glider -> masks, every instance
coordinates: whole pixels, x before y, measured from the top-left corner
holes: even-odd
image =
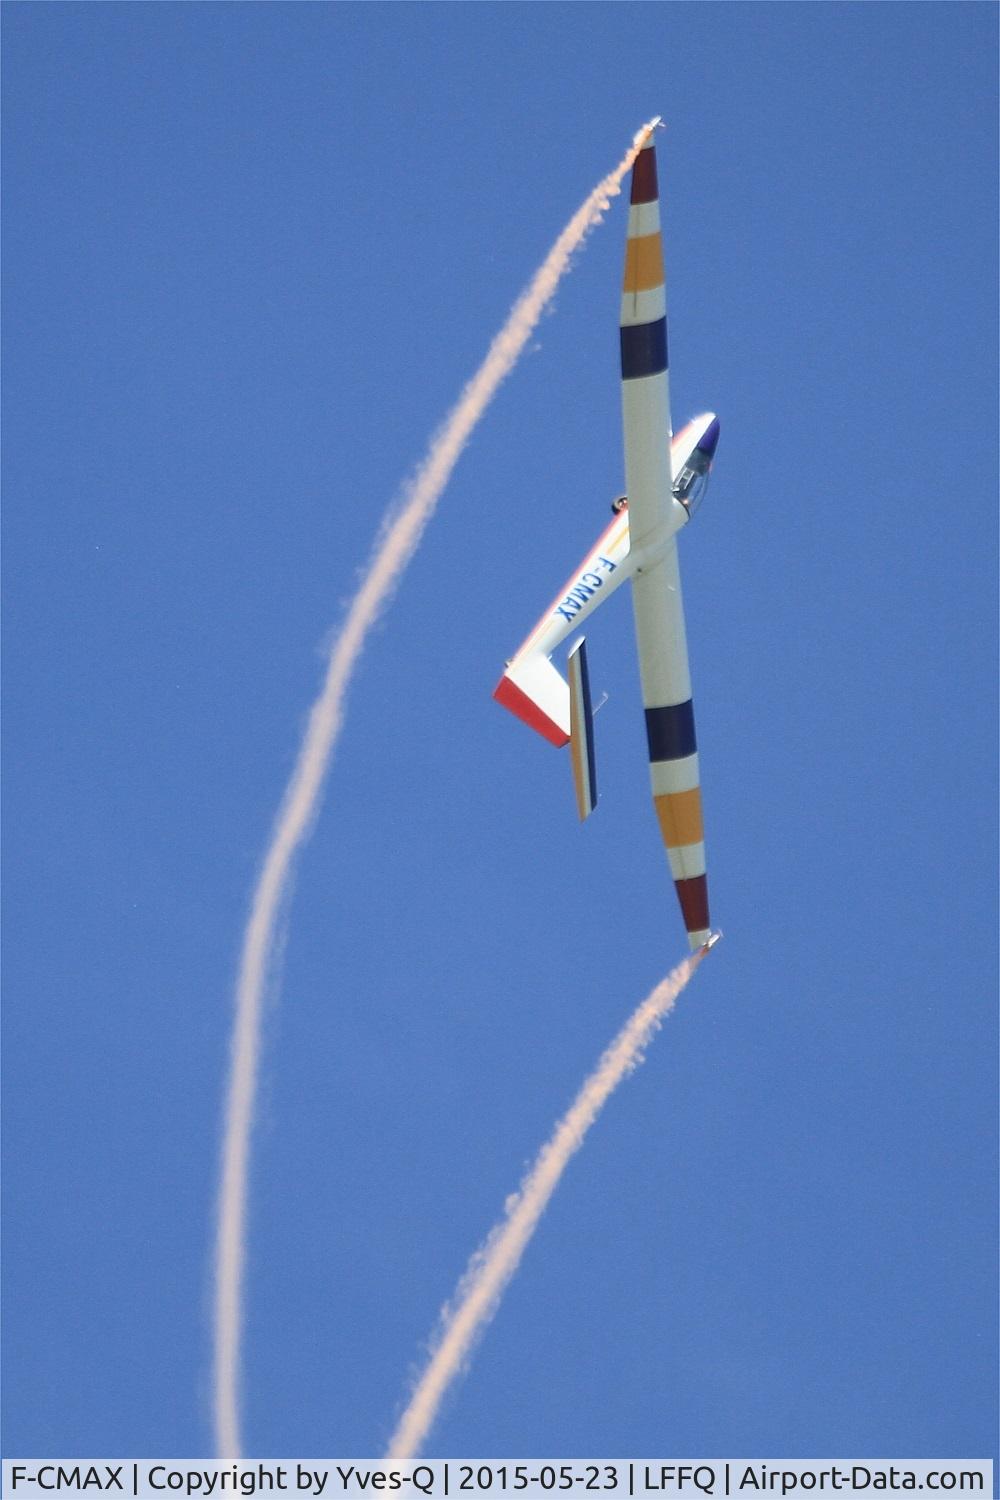
[[[633,164],[620,327],[624,451],[627,494],[614,502],[611,522],[507,666],[493,697],[556,747],[569,744],[579,816],[586,819],[597,802],[592,712],[584,638],[573,644],[567,662],[568,682],[552,662],[552,654],[627,578],[631,581],[653,800],[692,951],[710,947],[717,939],[710,926],[698,759],[676,539],[704,494],[719,438],[719,421],[713,412],[697,417],[673,437],[670,422],[665,287],[655,149],[650,137]]]

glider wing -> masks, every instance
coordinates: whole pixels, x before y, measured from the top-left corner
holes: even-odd
[[[639,564],[633,580],[633,599],[653,799],[692,950],[702,947],[711,937],[695,727],[675,534],[690,516],[686,505],[675,496],[672,468],[665,281],[662,251],[655,149],[650,139],[633,165],[621,321],[621,358],[624,443],[632,548]]]
[[[614,503],[614,518],[507,666],[493,696],[555,746],[570,744],[578,811],[584,819],[596,805],[592,717],[583,640],[570,651],[568,683],[551,661],[552,652],[629,576],[631,580],[653,799],[692,950],[711,942],[698,762],[676,534],[687,523],[705,487],[719,435],[719,423],[712,412],[693,419],[673,439],[670,418],[666,302],[655,151],[650,137],[633,164],[620,331],[624,443],[627,498]]]

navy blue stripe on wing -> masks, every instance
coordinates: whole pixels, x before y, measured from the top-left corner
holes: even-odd
[[[645,713],[646,729],[650,762],[659,762],[680,759],[696,753],[696,742],[692,699],[680,704],[666,707],[646,708]]]
[[[665,316],[654,322],[620,327],[622,379],[634,379],[661,373],[668,368],[666,320]]]

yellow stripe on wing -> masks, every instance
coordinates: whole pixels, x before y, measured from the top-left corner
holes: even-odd
[[[653,234],[627,239],[623,290],[626,294],[655,289],[664,284],[665,277],[661,236],[658,232]]]
[[[654,796],[654,802],[664,844],[669,850],[701,843],[704,837],[700,792],[700,787],[695,787],[688,791],[670,793]]]

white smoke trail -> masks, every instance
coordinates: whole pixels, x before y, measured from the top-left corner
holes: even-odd
[[[253,899],[244,936],[236,990],[234,1026],[222,1152],[215,1258],[214,1408],[218,1456],[228,1462],[241,1457],[238,1406],[238,1386],[249,1152],[260,1047],[261,1007],[281,901],[287,892],[294,858],[308,833],[342,720],[345,693],[367,636],[410,559],[469,436],[526,345],[577,248],[604,213],[656,121],[640,129],[619,165],[599,182],[567,224],[489,348],[487,355],[430,445],[424,461],[405,490],[402,505],[380,539],[366,575],[331,650],[324,684],[311,710],[302,746],[282,803]]]
[[[446,1389],[462,1368],[474,1342],[493,1314],[572,1155],[578,1150],[603,1105],[622,1079],[643,1060],[644,1050],[692,976],[704,953],[699,951],[682,961],[642,1002],[604,1054],[540,1154],[520,1190],[507,1201],[505,1215],[471,1259],[451,1305],[444,1309],[440,1339],[388,1446],[385,1457],[398,1461],[415,1458],[435,1419]]]

